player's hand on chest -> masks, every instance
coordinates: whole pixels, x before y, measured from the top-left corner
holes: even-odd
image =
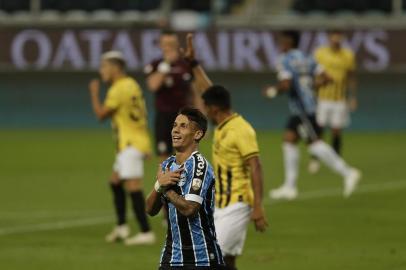
[[[183,164],[179,166],[175,164],[171,166],[171,171],[175,171],[180,169],[183,168],[183,170],[180,175],[179,182],[178,180],[177,184],[173,185],[172,189],[178,194],[184,196],[187,192],[186,188],[187,184],[187,178],[188,172],[186,166]]]

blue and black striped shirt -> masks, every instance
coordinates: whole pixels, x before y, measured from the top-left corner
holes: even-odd
[[[212,167],[200,153],[195,152],[181,165],[176,164],[176,157],[172,156],[162,163],[162,169],[169,168],[171,172],[184,166],[184,170],[181,176],[179,183],[173,188],[177,193],[181,195],[187,200],[196,202],[201,204],[200,210],[196,216],[189,218],[182,215],[169,200],[163,198],[164,204],[168,212],[168,227],[165,245],[162,252],[160,264],[161,268],[170,267],[188,266],[195,267],[214,267],[224,265],[222,254],[216,239],[216,235],[213,216],[215,202],[214,193],[214,189],[215,179]]]

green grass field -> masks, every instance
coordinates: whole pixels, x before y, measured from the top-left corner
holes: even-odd
[[[165,234],[159,217],[151,219],[154,230],[158,236],[158,243],[150,247],[125,247],[121,244],[106,244],[103,237],[113,226],[111,199],[107,183],[113,159],[113,146],[108,130],[1,130],[0,135],[0,269],[6,270],[23,269],[156,269]],[[265,199],[270,228],[265,234],[255,233],[251,224],[244,252],[238,262],[240,269],[256,269],[290,270],[300,269],[341,270],[406,269],[406,156],[406,133],[350,133],[345,136],[345,157],[364,172],[364,178],[357,193],[345,201],[341,196],[341,178],[324,168],[315,176],[310,176],[305,169],[308,155],[302,150],[302,169],[299,182],[300,198],[293,202],[271,203],[267,196],[269,188],[278,186],[282,182],[283,170],[281,147],[281,134],[276,132],[261,132],[259,137],[266,182],[266,195]],[[146,172],[146,190],[151,188],[156,167],[156,160],[147,161]],[[200,151],[210,157],[210,140],[205,140]],[[136,226],[130,213],[134,231]]]

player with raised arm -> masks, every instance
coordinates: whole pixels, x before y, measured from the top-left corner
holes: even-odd
[[[106,236],[106,242],[114,242],[118,240],[125,240],[126,245],[151,244],[155,242],[155,237],[150,228],[145,211],[145,203],[142,188],[142,180],[144,172],[144,160],[145,156],[150,154],[150,139],[147,126],[146,111],[145,104],[141,89],[135,80],[127,75],[125,71],[125,61],[121,52],[115,51],[110,51],[102,55],[99,73],[103,81],[111,84],[103,105],[99,98],[99,93],[100,83],[98,79],[92,80],[89,85],[92,105],[94,113],[99,120],[104,120],[108,118],[112,118],[112,125],[115,136],[117,152],[110,183],[117,219],[117,224],[111,233]],[[132,203],[133,210],[140,227],[141,232],[133,237],[129,238],[130,231],[126,221],[126,191],[129,193]]]
[[[216,176],[216,211],[214,215],[219,244],[224,255],[227,269],[236,269],[236,257],[241,255],[245,241],[247,229],[250,219],[254,222],[256,230],[262,232],[266,230],[267,224],[262,201],[263,193],[263,182],[262,167],[259,157],[259,149],[255,130],[242,116],[232,110],[230,92],[222,86],[213,85],[200,65],[196,65],[193,69],[195,80],[202,97],[206,112],[210,120],[216,125],[212,150],[212,158]],[[190,33],[187,37],[187,48],[183,55],[189,62],[195,61],[192,37]]]
[[[332,137],[332,146],[337,154],[341,154],[342,144],[342,129],[348,125],[349,119],[349,111],[355,111],[357,107],[356,85],[357,85],[355,74],[355,59],[354,54],[351,49],[343,46],[343,40],[344,36],[342,32],[337,30],[329,31],[329,44],[326,46],[322,46],[316,49],[314,56],[315,60],[320,64],[331,79],[329,83],[318,88],[317,95],[318,101],[316,115],[317,122],[323,128],[330,128]],[[313,173],[317,172],[320,166],[317,159],[312,159],[309,165],[309,171]]]
[[[347,197],[351,195],[355,189],[360,179],[361,175],[359,171],[349,166],[330,146],[320,139],[320,128],[315,119],[316,102],[313,88],[323,84],[328,78],[321,67],[311,58],[306,57],[302,52],[297,49],[300,35],[297,31],[283,31],[280,37],[280,48],[282,52],[277,69],[277,77],[279,81],[277,85],[266,88],[265,95],[268,98],[273,98],[279,93],[286,92],[289,97],[289,106],[291,113],[284,136],[283,148],[285,168],[285,179],[283,185],[279,188],[271,191],[269,196],[273,199],[295,199],[298,193],[296,185],[299,167],[299,151],[297,143],[301,137],[307,141],[309,152],[334,171],[342,176],[344,185],[343,195]]]
[[[162,57],[154,60],[149,64],[145,66],[144,71],[148,88],[155,96],[155,128],[156,150],[161,162],[174,153],[173,152],[171,137],[172,124],[177,115],[178,111],[185,106],[195,106],[195,101],[193,87],[193,75],[192,73],[193,63],[186,61],[181,56],[179,40],[175,32],[168,30],[163,30],[160,36],[159,43],[162,53]]]
[[[206,159],[198,151],[199,143],[206,133],[207,127],[207,119],[199,110],[192,108],[184,108],[178,114],[172,127],[172,142],[176,153],[161,164],[157,174],[157,180],[154,188],[149,195],[146,202],[146,212],[152,216],[158,214],[162,207],[166,208],[168,213],[168,221],[166,241],[161,256],[159,269],[222,269],[224,264],[221,251],[217,243],[215,226],[213,220],[215,193],[215,179],[213,169]]]

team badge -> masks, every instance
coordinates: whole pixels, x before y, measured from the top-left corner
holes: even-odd
[[[202,180],[201,180],[198,178],[194,178],[192,182],[192,188],[195,192],[196,191],[200,189],[202,184]]]

